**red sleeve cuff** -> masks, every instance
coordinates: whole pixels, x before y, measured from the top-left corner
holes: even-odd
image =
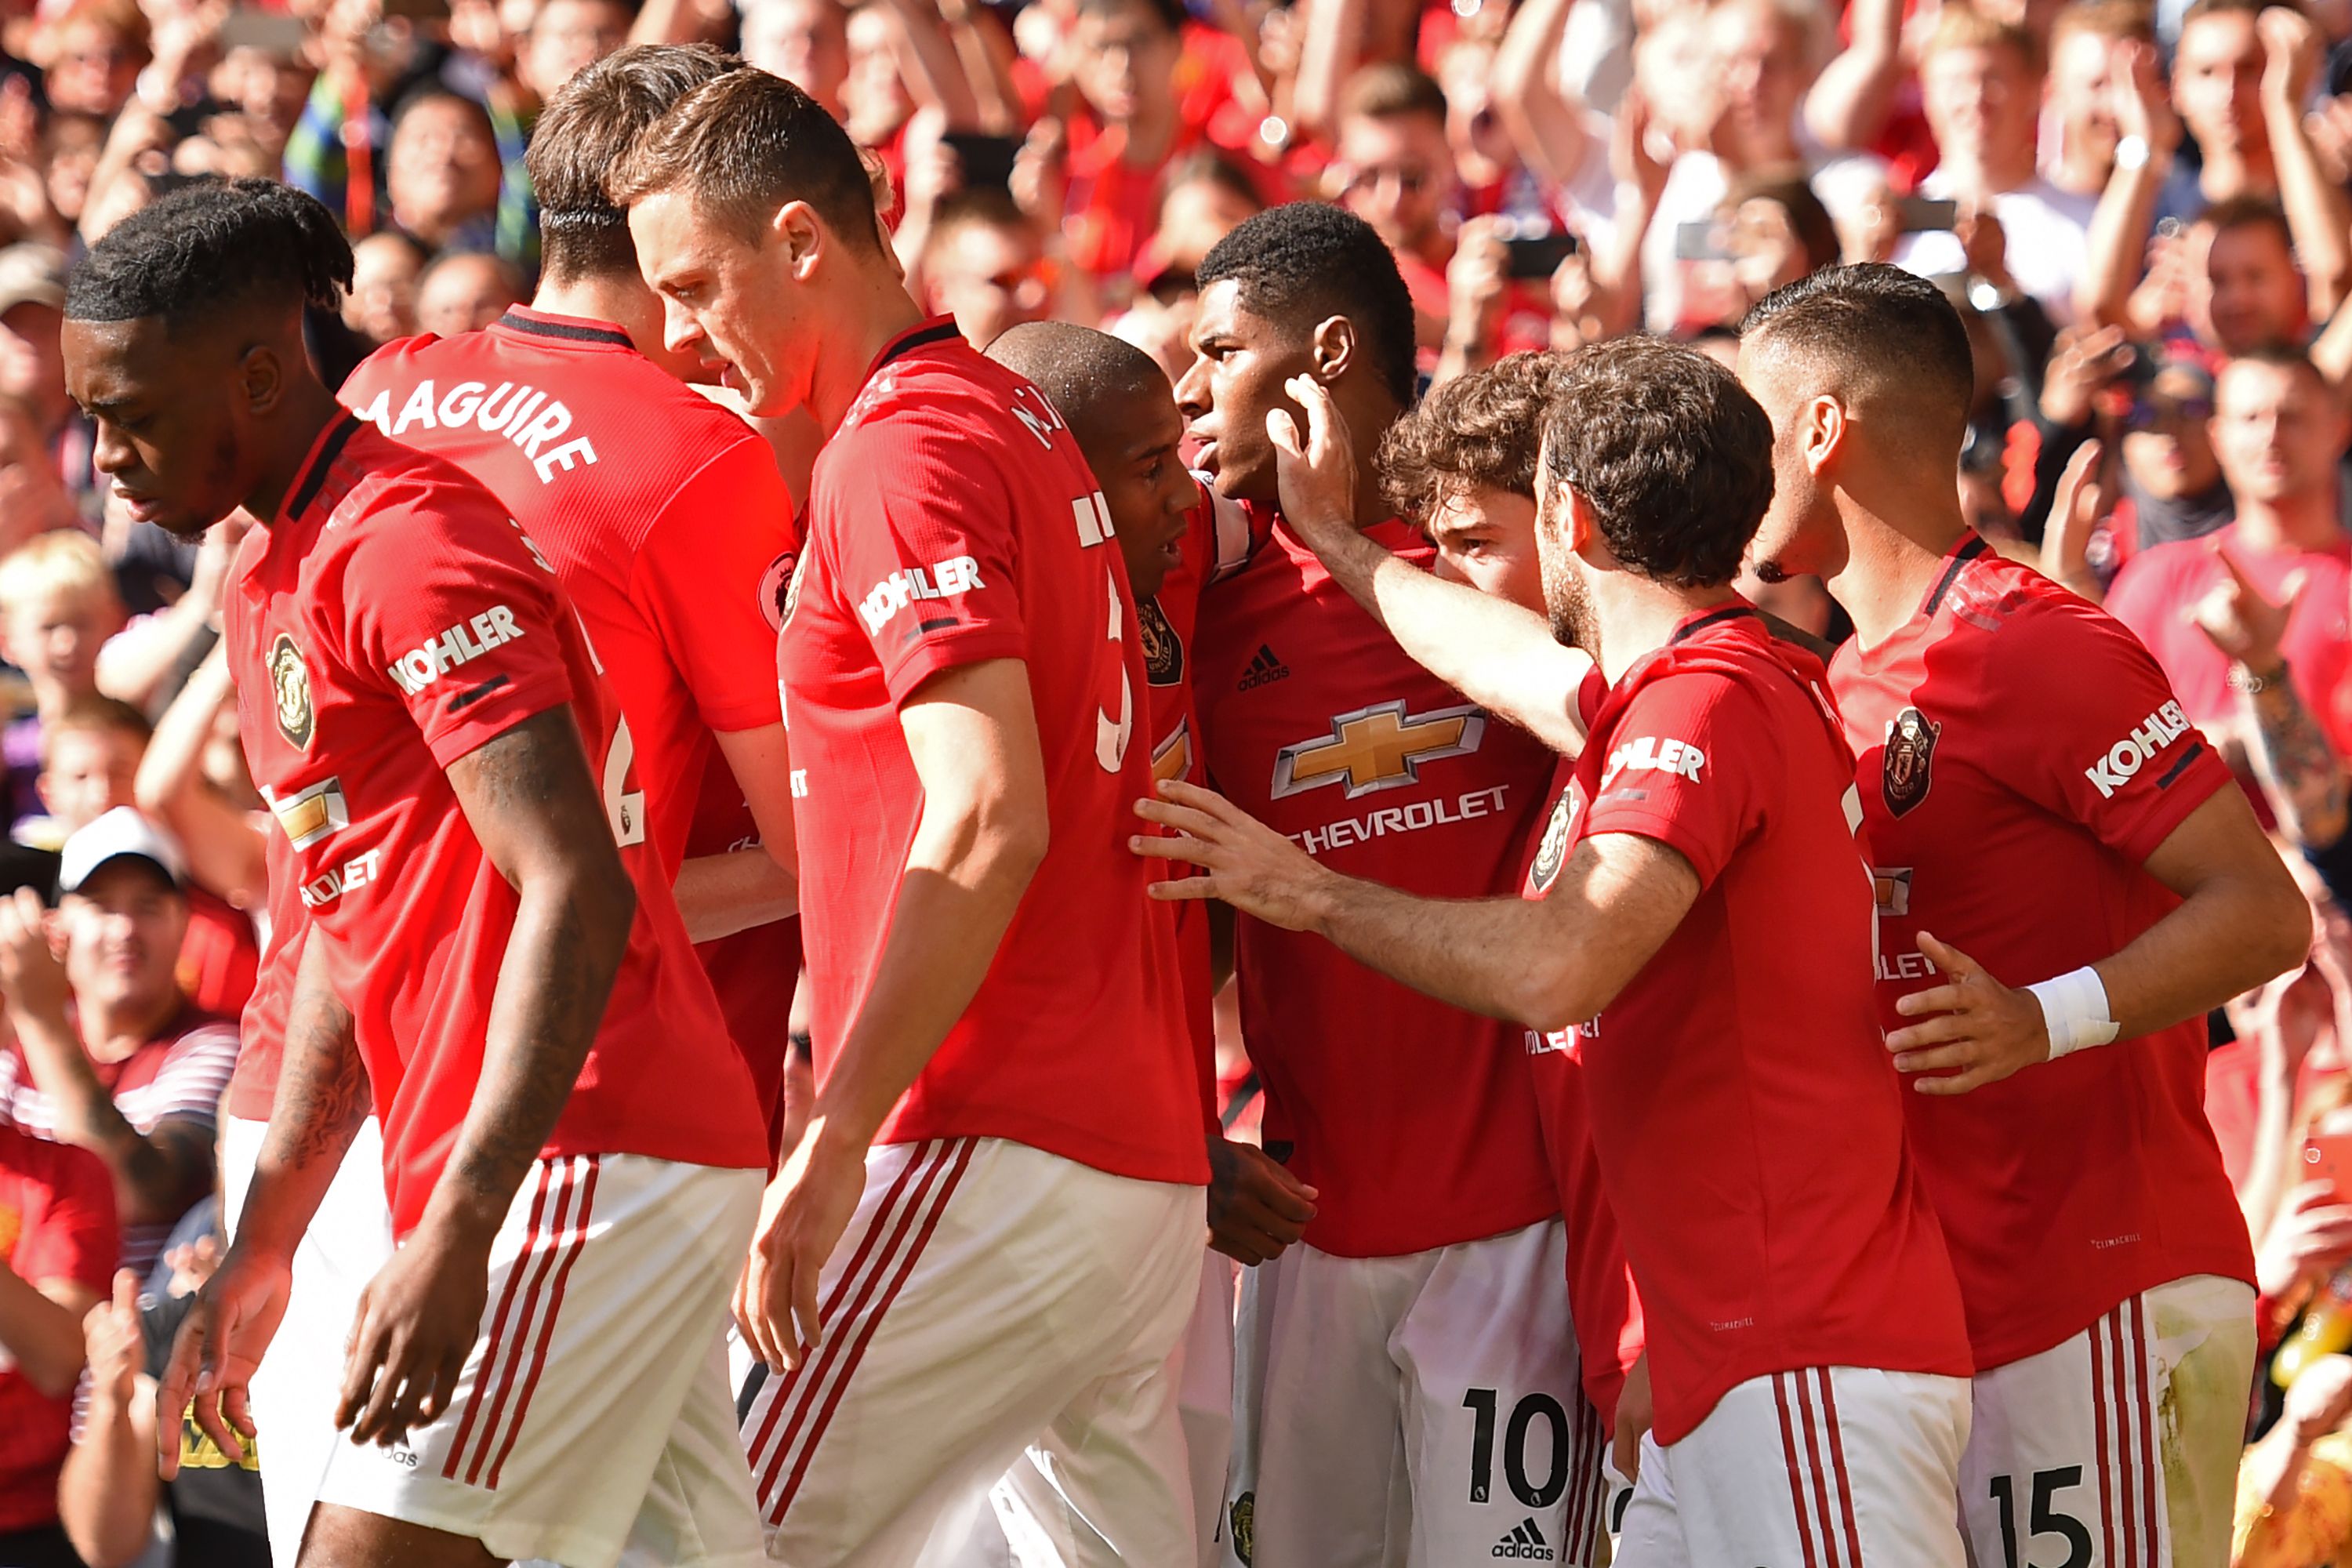
[[[2169,785],[2157,790],[2137,821],[2133,822],[2116,843],[2117,850],[2136,865],[2142,864],[2185,819],[2223,787],[2235,787],[2235,778],[2210,744],[2200,738],[2191,742],[2195,750],[2177,765],[2181,771]]]
[[[572,694],[568,679],[561,671],[551,671],[544,677],[520,684],[503,674],[470,689],[440,698],[442,712],[425,737],[437,765],[446,770],[459,759],[539,714],[571,700]],[[448,710],[452,701],[466,704],[453,715]]]
[[[903,704],[926,680],[947,670],[998,658],[1026,658],[1026,635],[1017,626],[983,624],[928,635],[901,658],[888,663],[885,680],[894,702]]]

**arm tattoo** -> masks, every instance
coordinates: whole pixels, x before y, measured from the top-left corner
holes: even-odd
[[[289,1170],[302,1170],[323,1159],[338,1163],[372,1108],[370,1081],[357,1047],[352,1016],[326,981],[321,963],[306,952],[285,1025],[278,1080],[262,1158]]]
[[[635,914],[635,897],[568,707],[558,707],[510,729],[451,766],[452,784],[486,852],[519,894],[518,909],[500,966],[486,1037],[481,1079],[443,1179],[449,1199],[477,1218],[495,1225],[558,1121],[602,1020]]]
[[[2276,680],[2242,700],[2252,708],[2253,761],[2258,776],[2270,787],[2285,829],[2306,847],[2326,848],[2342,836],[2346,826],[2347,788],[2344,769],[2311,714],[2287,681]]]

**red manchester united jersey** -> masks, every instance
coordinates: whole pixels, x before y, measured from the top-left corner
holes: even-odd
[[[797,796],[803,917],[820,1075],[863,1003],[882,952],[923,795],[899,725],[899,706],[934,674],[986,660],[1024,660],[1043,752],[1051,839],[978,992],[877,1135],[883,1143],[967,1135],[1004,1137],[1127,1177],[1192,1184],[1206,1180],[1200,1118],[1171,927],[1148,902],[1146,862],[1129,850],[1134,803],[1150,790],[1149,697],[1138,619],[1104,502],[1066,426],[1033,385],[965,345],[950,321],[931,321],[890,342],[815,466],[806,532],[780,649]]]
[[[1248,521],[1239,505],[1218,495],[1204,479],[1180,542],[1181,560],[1167,574],[1156,596],[1138,602],[1138,620],[1149,688],[1153,778],[1199,783],[1204,774],[1197,739],[1200,730],[1193,691],[1192,658],[1202,590],[1245,560],[1249,544]],[[1207,905],[1187,900],[1165,905],[1174,923],[1187,1027],[1192,1042],[1204,1130],[1220,1131],[1215,1061],[1213,977]],[[1190,875],[1189,867],[1162,861],[1151,872],[1157,878]]]
[[[1849,641],[1830,672],[1857,767],[1881,911],[1878,1002],[1885,1028],[1904,1026],[1894,1003],[1940,982],[1916,942],[1922,928],[1976,960],[2003,984],[2018,988],[2103,959],[2126,945],[2180,901],[2142,868],[2161,840],[2231,778],[2144,647],[2117,621],[1969,536],[1914,618],[1866,654]],[[1960,1278],[1978,1364],[1999,1366],[2067,1341],[2127,1296],[2189,1274],[2253,1278],[2246,1227],[2201,1108],[2207,1041],[2201,1016],[2147,1037],[2072,1054],[1956,1098],[1906,1093],[1912,1141]]]
[[[1246,565],[1202,598],[1195,689],[1211,774],[1218,790],[1338,870],[1433,897],[1495,896],[1513,887],[1525,835],[1541,811],[1552,755],[1525,733],[1497,722],[1416,665],[1272,514],[1252,508],[1260,545]],[[1240,918],[1236,941],[1243,1036],[1266,1090],[1265,1139],[1321,1195],[1305,1239],[1321,1250],[1347,1256],[1397,1256],[1497,1234],[1557,1214],[1518,1027],[1454,1009],[1373,973],[1319,938]],[[1433,549],[1405,523],[1390,521],[1369,535],[1419,565]]]
[[[1625,832],[1670,846],[1696,870],[1703,890],[1674,934],[1601,1014],[1577,1030],[1600,1171],[1639,1290],[1661,1443],[1685,1436],[1730,1388],[1754,1376],[1821,1364],[1967,1376],[1971,1367],[1958,1282],[1906,1142],[1900,1087],[1885,1054],[1872,990],[1874,921],[1869,878],[1858,850],[1851,761],[1819,689],[1826,676],[1806,652],[1774,642],[1745,605],[1687,618],[1668,646],[1636,662],[1608,693],[1530,874],[1535,890],[1547,892],[1581,839]]]
[[[426,335],[389,345],[360,366],[341,389],[341,399],[400,443],[448,458],[491,491],[545,554],[581,615],[622,714],[614,755],[634,772],[642,830],[672,879],[689,848],[709,854],[759,838],[732,780],[706,791],[706,774],[727,776],[711,735],[779,721],[772,653],[795,535],[792,504],[767,443],[739,417],[660,370],[611,324],[515,308],[488,329],[444,340]],[[797,955],[797,931],[763,928],[698,950],[740,995],[720,997],[755,1079],[771,1100],[780,1075]]]
[[[352,1013],[383,1131],[388,1194],[396,1233],[415,1224],[472,1100],[517,897],[473,836],[444,770],[535,713],[570,703],[637,892],[637,912],[603,1023],[546,1152],[552,1155],[625,1152],[706,1165],[760,1167],[766,1154],[748,1082],[669,896],[669,872],[646,841],[638,776],[628,765],[587,634],[539,551],[490,495],[449,463],[399,445],[357,419],[344,416],[323,432],[276,518],[247,539],[226,604],[226,637],[238,679],[241,730],[252,773],[290,843],[312,942],[325,943],[332,984]]]

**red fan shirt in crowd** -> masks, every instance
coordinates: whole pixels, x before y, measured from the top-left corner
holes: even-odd
[[[1916,942],[1922,929],[1977,961],[2004,984],[2020,988],[2102,960],[2130,943],[2181,901],[2143,868],[2147,856],[2200,805],[2232,782],[2146,650],[2116,620],[1969,534],[1912,619],[1869,651],[1849,639],[1833,659],[1830,681],[1853,752],[1879,904],[1879,1019],[1888,1031],[1906,1026],[1896,1000],[1942,982]],[[2248,1234],[2202,1107],[2208,1039],[2202,1014],[2149,1036],[2080,1051],[1955,1098],[1905,1093],[1913,1146],[1959,1276],[1978,1366],[2000,1366],[2068,1341],[2126,1299],[2166,1281],[2205,1273],[2252,1280]]]
[[[125,1121],[142,1137],[168,1121],[189,1123],[209,1135],[216,1121],[217,1110],[234,1071],[238,1049],[237,1031],[230,1022],[184,1002],[128,1055],[108,1062],[89,1058],[92,1073]],[[0,1047],[0,1119],[41,1138],[57,1136],[58,1109],[54,1098],[37,1082],[20,1043],[12,1040]],[[145,1277],[181,1215],[174,1213],[143,1223],[121,1226],[120,1265]],[[77,1016],[69,1008],[68,1023],[78,1030]]]
[[[0,1122],[0,1266],[28,1284],[69,1280],[105,1297],[116,1265],[117,1241],[112,1179],[102,1163],[88,1151],[37,1138]],[[52,1397],[35,1387],[12,1360],[0,1368],[0,1534],[54,1524],[58,1516],[58,1479],[69,1445],[73,1399],[71,1391]]]
[[[544,1152],[553,1157],[615,1152],[731,1169],[764,1167],[768,1155],[749,1079],[688,944],[669,889],[670,871],[647,840],[644,785],[580,618],[541,552],[492,495],[447,461],[397,443],[351,415],[324,429],[274,518],[247,536],[225,606],[248,765],[295,850],[294,873],[337,994],[352,1011],[383,1133],[387,1194],[396,1236],[415,1225],[475,1096],[489,1016],[519,901],[468,825],[445,770],[529,719],[568,702],[604,793],[610,826],[636,889],[637,909],[601,1026]]]
[[[780,655],[795,777],[801,881],[817,1070],[822,1079],[863,1003],[880,960],[924,796],[900,724],[900,707],[935,675],[993,660],[1024,660],[1043,756],[1050,840],[977,993],[877,1135],[878,1143],[967,1135],[1005,1138],[1125,1177],[1198,1184],[1207,1177],[1192,1053],[1186,1036],[1172,926],[1146,896],[1147,863],[1129,850],[1134,803],[1150,791],[1150,700],[1135,605],[1096,481],[1063,421],[1035,387],[965,344],[950,320],[931,319],[887,344],[839,428],[818,457]]]
[[[1547,830],[1530,885],[1548,890],[1583,839],[1623,832],[1669,846],[1696,871],[1702,891],[1675,933],[1599,1016],[1575,1030],[1601,1176],[1639,1290],[1661,1443],[1686,1436],[1736,1384],[1777,1371],[1832,1364],[1967,1377],[1972,1369],[1958,1287],[1927,1191],[1906,1142],[1902,1088],[1885,1058],[1873,991],[1874,914],[1870,877],[1859,851],[1851,757],[1822,693],[1826,676],[1810,653],[1773,640],[1750,607],[1741,604],[1686,617],[1667,646],[1635,662],[1594,713],[1564,811]]]
[[[1201,783],[1204,776],[1191,665],[1202,588],[1245,560],[1249,546],[1249,521],[1238,504],[1223,498],[1202,478],[1199,501],[1189,515],[1180,542],[1181,557],[1153,597],[1138,602],[1139,632],[1150,692],[1150,725],[1153,779]],[[1187,1026],[1192,1044],[1205,1131],[1220,1129],[1215,1047],[1213,978],[1207,905],[1197,900],[1166,904],[1174,922]],[[1179,863],[1154,862],[1153,879],[1191,875],[1191,868]]]
[[[203,888],[191,884],[184,889],[189,907],[189,922],[175,970],[182,989],[199,1009],[234,1018],[250,999],[259,971],[260,945],[251,916]]]
[[[2154,657],[2192,724],[2206,725],[2234,719],[2237,697],[2227,682],[2230,660],[2189,617],[2189,610],[2227,574],[2215,552],[2222,548],[2254,587],[2275,603],[2286,600],[2289,578],[2301,575],[2280,649],[2289,664],[2292,685],[2341,755],[2352,751],[2352,707],[2347,707],[2346,678],[2352,670],[2352,542],[2340,535],[2326,551],[2256,548],[2235,521],[2206,537],[2156,545],[2135,555],[2117,574],[2104,603],[2107,612],[2135,633]]]
[[[1525,732],[1496,721],[1414,663],[1267,508],[1250,506],[1257,546],[1248,563],[1202,598],[1195,689],[1210,774],[1220,792],[1337,870],[1435,898],[1492,897],[1513,888],[1524,837],[1541,812],[1553,756]],[[1243,1036],[1266,1091],[1265,1140],[1320,1197],[1304,1239],[1322,1251],[1353,1257],[1399,1256],[1503,1233],[1558,1214],[1518,1028],[1446,1005],[1365,968],[1320,938],[1239,917],[1236,939]],[[1415,565],[1427,567],[1434,550],[1411,526],[1391,520],[1366,533]]]
[[[725,769],[712,735],[779,722],[773,647],[796,537],[792,503],[767,443],[743,420],[654,365],[613,325],[515,307],[488,329],[444,340],[426,335],[388,345],[353,371],[338,395],[394,440],[451,459],[490,491],[544,554],[574,605],[622,716],[614,751],[636,774],[633,809],[666,874],[674,880],[694,835],[722,848],[744,840],[742,796],[706,802],[705,776]],[[759,1026],[736,1038],[770,1104],[781,1078],[791,982],[766,973],[766,962],[796,966],[791,932],[753,934],[761,964],[721,960],[730,981],[748,984],[749,995],[720,999],[730,1016]]]

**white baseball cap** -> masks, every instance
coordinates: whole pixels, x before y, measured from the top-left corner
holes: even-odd
[[[163,873],[174,888],[184,890],[186,873],[182,853],[173,840],[133,807],[118,805],[70,836],[62,847],[58,885],[61,894],[78,891],[100,868],[120,857],[143,858]]]

